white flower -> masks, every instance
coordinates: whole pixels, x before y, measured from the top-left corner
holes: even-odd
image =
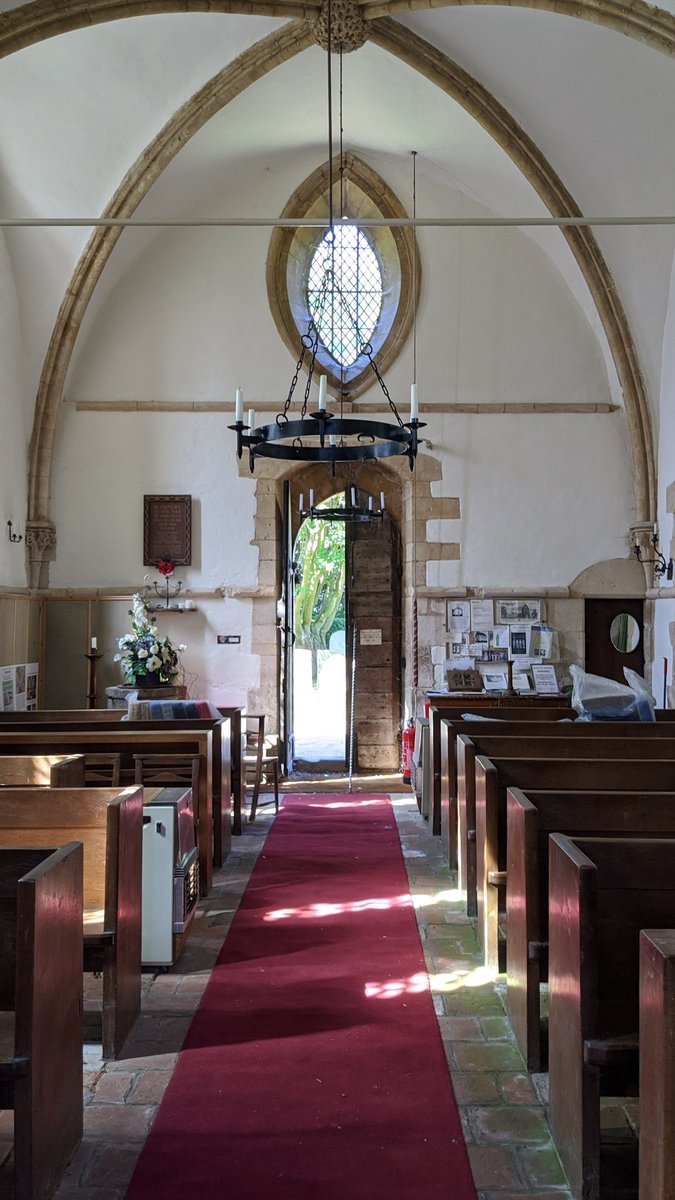
[[[157,655],[153,655],[152,657],[148,659],[147,666],[148,670],[153,671],[158,670],[162,664],[161,659]]]
[[[143,647],[139,648],[137,653],[139,659],[143,659],[148,658],[148,650]]]

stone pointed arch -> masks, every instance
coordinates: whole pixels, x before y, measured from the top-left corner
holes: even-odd
[[[0,57],[6,56],[42,40],[81,28],[111,21],[152,14],[214,13],[256,15],[315,20],[321,10],[321,0],[212,0],[205,4],[204,0],[35,0],[0,15]],[[433,0],[433,7],[451,7],[475,3],[538,9],[589,21],[633,38],[662,53],[675,57],[675,17],[665,10],[637,0],[626,3],[621,0]],[[402,11],[428,10],[431,0],[361,0],[360,5],[366,20],[373,20]]]
[[[383,327],[382,336],[372,336],[373,352],[381,371],[386,372],[400,354],[412,329],[421,283],[421,264],[414,230],[410,227],[368,229],[368,239],[373,245],[383,272],[384,303],[380,323]],[[324,235],[323,229],[278,227],[272,233],[269,245],[266,276],[270,307],[279,335],[293,357],[297,359],[300,336],[306,332],[309,316],[306,293],[306,277],[311,256]],[[352,152],[346,152],[341,160],[337,156],[333,163],[334,201],[337,212],[341,191],[345,198],[345,209],[356,221],[365,217],[404,218],[408,215],[400,200],[379,173]],[[324,163],[297,187],[280,216],[289,218],[328,217],[329,164]],[[335,395],[351,401],[372,385],[373,376],[370,364],[362,358],[363,365],[358,373],[347,372],[342,379],[335,360],[322,347],[317,358],[328,378],[328,387]]]
[[[313,39],[305,22],[294,21],[257,43],[211,80],[181,107],[131,167],[103,215],[110,218],[131,216],[159,176],[189,139],[216,113],[258,79],[311,44]],[[29,458],[29,521],[48,523],[52,456],[55,433],[64,383],[84,314],[103,269],[123,231],[122,226],[95,229],[76,267],[58,313],[43,367],[37,395]]]
[[[122,231],[121,226],[95,230],[78,264],[59,311],[44,364],[38,394],[30,449],[28,522],[34,533],[45,532],[46,555],[53,552],[53,533],[49,521],[49,508],[52,452],[64,382],[84,313],[101,273]],[[223,106],[272,69],[314,43],[312,32],[306,22],[294,21],[255,44],[183,105],[131,168],[103,215],[113,218],[131,216],[158,177],[192,135]],[[418,70],[458,102],[486,128],[533,185],[553,215],[581,215],[578,207],[542,154],[512,118],[480,84],[431,45],[388,18],[372,22],[372,41]],[[632,446],[638,521],[652,521],[655,510],[655,478],[650,413],[635,346],[610,273],[591,230],[583,228],[564,231],[599,312],[622,385]],[[36,552],[31,582],[37,582],[42,555]]]
[[[581,211],[542,153],[497,100],[472,77],[430,44],[389,18],[372,22],[371,40],[418,71],[448,94],[476,119],[505,151],[531,184],[554,217],[581,216]],[[609,269],[592,230],[587,227],[565,227],[561,231],[567,241],[588,286],[606,335],[622,389],[631,440],[638,521],[654,521],[656,512],[656,492],[652,424],[648,399],[636,349],[626,316]]]

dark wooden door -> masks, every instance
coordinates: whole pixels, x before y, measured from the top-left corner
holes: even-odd
[[[386,512],[383,521],[348,524],[347,549],[347,587],[348,647],[354,649],[354,767],[359,772],[392,772],[400,769],[399,729],[401,714],[401,545],[399,531]],[[359,502],[367,506],[368,496],[360,495]],[[348,685],[348,709],[351,689]]]
[[[288,775],[292,773],[294,758],[293,716],[293,645],[295,638],[294,627],[295,569],[293,557],[293,539],[290,483],[285,480],[283,491],[282,544],[282,592],[277,614],[279,634],[280,659],[279,668],[280,693],[278,709],[281,718],[280,737],[280,752]]]
[[[585,668],[587,672],[625,683],[623,668],[627,667],[644,676],[643,600],[638,598],[612,598],[608,599],[586,599],[585,604]]]

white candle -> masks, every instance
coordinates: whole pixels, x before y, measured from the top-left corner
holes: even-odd
[[[248,412],[248,425],[250,429],[253,429],[255,425],[255,411],[252,407]]]
[[[336,437],[334,434],[330,434],[329,437],[329,444],[331,447],[335,447],[336,443]]]
[[[314,509],[314,489],[310,488],[309,496],[310,500],[310,509]]]
[[[354,507],[356,506],[356,491],[354,487],[351,487],[350,491],[351,501],[351,506]]]
[[[372,496],[369,496],[368,507],[370,512],[372,512],[374,508],[374,500]]]
[[[91,651],[93,652],[97,650],[97,637],[92,635],[91,640]]]
[[[304,509],[304,494],[300,492],[299,501],[299,512],[302,513]]]
[[[321,375],[319,382],[319,388],[318,411],[326,411],[327,383],[327,376]]]
[[[241,388],[237,388],[235,395],[235,423],[243,422],[243,393]]]
[[[385,499],[384,494],[382,491],[380,494],[380,507],[382,512],[386,511],[385,510]]]
[[[410,403],[410,417],[411,421],[418,418],[418,410],[417,387],[416,383],[411,384]]]

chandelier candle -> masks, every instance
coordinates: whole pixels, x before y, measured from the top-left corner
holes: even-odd
[[[418,408],[417,387],[416,383],[411,384],[410,405],[410,417],[411,421],[418,419]]]
[[[237,388],[235,395],[235,423],[239,423],[243,422],[243,393],[241,388]]]
[[[318,410],[325,412],[326,408],[327,386],[327,377],[321,374],[319,382],[319,389]]]

